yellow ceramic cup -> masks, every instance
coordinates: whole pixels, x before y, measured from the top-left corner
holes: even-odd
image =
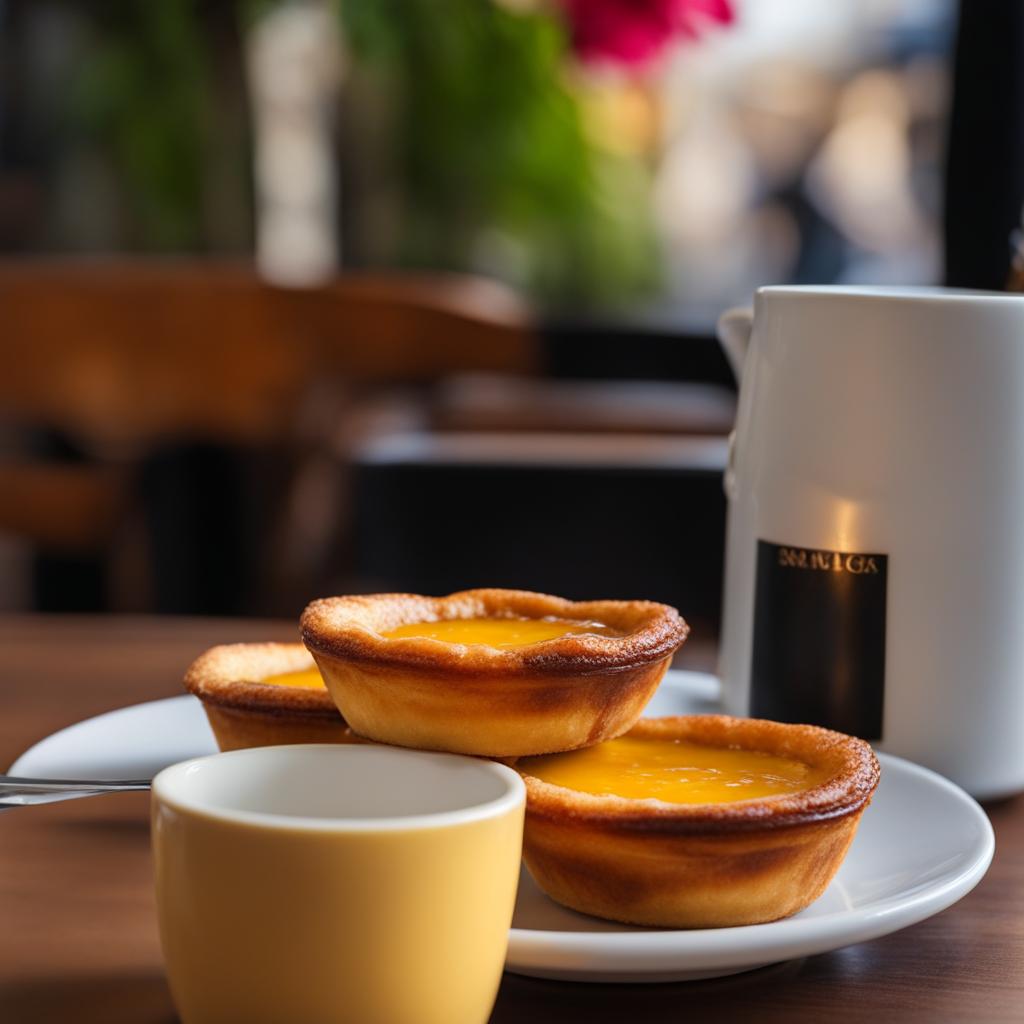
[[[165,769],[153,781],[153,843],[160,932],[171,990],[184,1024],[485,1024],[490,1014],[503,968],[519,870],[525,797],[523,782],[513,770],[491,761],[372,745],[352,746],[329,744],[245,749],[193,760]]]

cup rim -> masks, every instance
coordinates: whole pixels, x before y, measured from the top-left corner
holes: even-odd
[[[416,750],[380,744],[291,744],[239,749],[189,759],[164,768],[153,779],[151,785],[152,800],[179,812],[213,821],[244,825],[267,830],[320,832],[333,834],[418,831],[447,828],[499,817],[518,806],[525,806],[526,790],[521,776],[505,764],[466,755]],[[181,792],[184,779],[204,765],[227,760],[258,759],[278,756],[283,752],[294,753],[303,750],[333,751],[340,757],[358,757],[383,751],[402,759],[459,761],[467,768],[494,776],[505,782],[504,791],[492,799],[451,810],[374,818],[359,817],[293,816],[269,812],[241,810],[202,803]]]
[[[1024,304],[1024,294],[978,289],[947,287],[936,285],[911,285],[817,284],[813,285],[767,285],[756,289],[755,298],[790,295],[827,296],[842,298],[906,302],[935,301],[939,302],[997,300],[1013,304]]]

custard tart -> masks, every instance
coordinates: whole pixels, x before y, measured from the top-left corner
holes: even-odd
[[[373,740],[403,746],[485,756],[504,757],[572,750],[619,735],[635,724],[689,630],[673,607],[646,601],[573,601],[525,591],[479,588],[440,598],[395,594],[329,598],[310,603],[301,619],[302,634],[342,715],[356,732]]]
[[[358,741],[336,708],[310,655],[300,643],[245,643],[219,646],[209,649],[190,665],[184,679],[185,688],[201,700],[220,750],[293,743],[353,742]]]
[[[626,735],[586,751],[519,759],[514,764],[525,780],[528,796],[523,858],[538,885],[554,900],[577,911],[632,925],[703,928],[756,924],[789,917],[820,897],[842,862],[879,780],[879,764],[867,742],[821,728],[723,716],[687,716],[640,720]]]

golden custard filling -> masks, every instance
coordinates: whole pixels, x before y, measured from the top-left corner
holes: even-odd
[[[321,675],[316,666],[305,669],[272,675],[260,680],[265,684],[310,689],[324,689],[325,685]]]
[[[683,740],[652,739],[623,736],[582,750],[523,758],[516,767],[526,774],[561,787],[595,795],[611,795],[631,799],[653,799],[675,804],[701,804],[724,803],[789,794],[812,788],[830,778],[828,769],[764,752],[706,746]]]
[[[436,640],[455,644],[482,645],[503,649],[523,647],[544,641],[572,635],[595,635],[615,636],[622,635],[604,623],[553,618],[534,619],[507,617],[477,617],[469,618],[410,623],[381,633],[384,638],[416,638]]]

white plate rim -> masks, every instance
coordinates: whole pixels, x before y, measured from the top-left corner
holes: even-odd
[[[40,757],[46,757],[51,747],[59,747],[70,738],[80,733],[86,733],[101,723],[105,725],[120,718],[130,718],[144,709],[150,711],[163,706],[183,707],[188,704],[199,704],[198,698],[187,693],[118,707],[69,724],[41,738],[21,753],[9,768],[6,774],[14,776],[48,778],[54,776],[35,776],[31,764]],[[215,752],[216,747],[212,746],[210,750],[200,752]],[[71,774],[70,779],[78,778]]]

